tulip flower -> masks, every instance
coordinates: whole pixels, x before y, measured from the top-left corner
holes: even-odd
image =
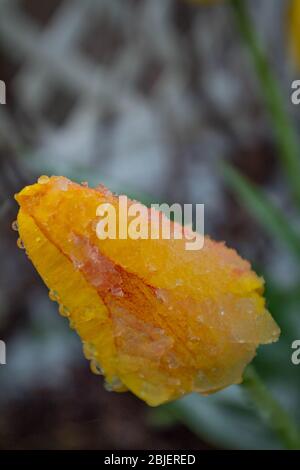
[[[208,394],[241,381],[244,368],[254,357],[258,346],[276,341],[280,330],[266,309],[263,295],[263,280],[252,271],[248,262],[244,260],[233,250],[206,237],[203,248],[198,251],[187,251],[183,239],[108,239],[100,239],[97,234],[98,208],[100,204],[110,204],[118,211],[119,196],[114,195],[103,186],[95,189],[74,183],[63,177],[41,177],[37,183],[26,187],[15,197],[20,206],[17,223],[21,242],[33,264],[50,290],[50,297],[58,302],[60,314],[69,318],[71,325],[82,339],[84,352],[94,372],[105,375],[107,389],[118,391],[129,390],[153,407],[192,392]],[[146,209],[149,224],[153,213]]]

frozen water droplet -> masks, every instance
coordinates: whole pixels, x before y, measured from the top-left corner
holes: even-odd
[[[49,296],[50,300],[54,301],[58,301],[59,299],[58,292],[56,291],[51,289],[49,292]]]
[[[92,372],[97,375],[103,375],[103,371],[98,362],[94,359],[92,359],[90,363],[90,367]]]
[[[177,368],[179,365],[177,358],[173,355],[169,355],[166,360],[167,363],[169,368],[172,369]]]
[[[199,323],[203,323],[204,319],[204,316],[201,314],[197,316],[197,320]]]
[[[191,335],[189,338],[189,340],[191,344],[199,342],[199,337],[197,336]]]
[[[151,272],[157,272],[157,268],[154,264],[150,263],[147,265],[147,267],[150,273]]]
[[[223,316],[225,315],[225,311],[223,310],[224,309],[220,310],[220,315]]]
[[[18,238],[17,242],[17,246],[21,249],[25,249],[25,247],[23,242],[21,238]]]
[[[182,279],[178,279],[175,281],[175,285],[178,286],[184,285],[183,284],[183,280]]]
[[[83,181],[85,182],[81,182],[81,185],[84,187],[89,187],[89,185],[87,181]]]
[[[69,187],[70,182],[65,178],[60,178],[62,179],[58,179],[55,183],[55,187],[60,190],[63,191],[67,191]]]
[[[112,287],[111,290],[112,295],[119,297],[124,297],[124,293],[122,289],[119,287]]]
[[[19,229],[17,220],[16,220],[14,221],[13,221],[11,226],[14,231],[18,231]]]
[[[71,255],[71,259],[74,267],[75,267],[75,269],[79,270],[84,266],[84,262],[82,260],[78,259],[74,256]],[[69,240],[72,241],[72,239]]]
[[[50,179],[47,175],[43,175],[38,178],[38,183],[41,184],[47,184],[50,180]]]
[[[163,302],[167,302],[168,299],[167,294],[163,289],[156,289],[155,293],[157,298],[161,301]]]
[[[95,188],[95,190],[99,191],[100,192],[104,195],[108,197],[112,196],[114,194],[111,191],[102,184],[98,184]]]
[[[59,309],[59,313],[63,316],[65,317],[69,317],[70,316],[70,312],[64,305],[60,305]]]
[[[118,377],[114,377],[111,382],[105,382],[104,386],[107,391],[117,391],[123,388],[123,384],[119,378]]]
[[[36,237],[35,241],[38,243],[42,240],[41,239],[40,237]]]

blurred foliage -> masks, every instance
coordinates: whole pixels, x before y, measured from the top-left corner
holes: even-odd
[[[171,427],[177,422],[181,422],[205,441],[222,448],[277,449],[283,447],[268,425],[268,415],[263,422],[243,387],[233,386],[212,396],[206,397],[192,395],[174,403],[150,410],[148,422],[151,427],[159,429]],[[267,306],[282,329],[280,341],[270,347],[261,347],[255,361],[255,366],[280,403],[300,424],[300,375],[290,359],[291,350],[290,345],[300,330],[300,305],[299,272],[295,273],[292,287],[285,288],[277,283],[270,275],[266,276],[264,265],[257,267],[266,278],[266,290]],[[287,187],[295,197],[295,206],[299,204],[300,195],[299,146],[290,118],[286,113],[279,86],[272,72],[248,15],[241,0],[231,0],[231,4],[244,41],[251,55],[265,101],[269,111],[278,145],[278,159],[289,183]],[[256,220],[272,238],[279,240],[298,262],[300,255],[300,235],[297,227],[298,219],[294,220],[273,202],[268,195],[235,168],[224,161],[219,168],[219,172],[233,191],[239,203],[254,216]],[[40,173],[54,173],[64,171],[66,176],[77,181],[87,181],[92,185],[97,184],[100,180],[116,192],[123,192],[148,204],[153,202],[154,194],[147,195],[131,186],[106,176],[105,171],[101,175],[91,166],[81,162],[51,160],[47,154],[31,151],[30,147],[17,146],[17,150],[20,154],[19,164],[20,168],[26,167],[29,179]],[[35,336],[40,339],[34,343],[39,355],[45,345],[44,336],[59,328],[57,322],[51,323],[53,311],[47,316],[47,306],[42,306],[43,321],[38,311],[31,323],[32,329],[30,338]],[[292,31],[298,45],[299,23],[299,0],[293,0],[291,13]],[[6,200],[1,199],[0,214],[1,224],[10,225],[12,216],[10,203]],[[9,194],[23,185],[24,180],[17,177]],[[15,369],[17,379],[22,381],[22,371],[20,367]],[[9,179],[2,170],[2,189]],[[5,313],[1,311],[1,324],[5,323]],[[58,343],[64,342],[71,348],[67,340],[58,338]],[[18,141],[15,131],[14,146]],[[79,350],[78,345],[74,349],[76,355]],[[1,286],[0,296],[6,287]],[[16,173],[16,168],[6,173]],[[29,284],[35,282],[28,276]],[[24,334],[24,324],[19,328]],[[5,310],[3,301],[1,309]]]

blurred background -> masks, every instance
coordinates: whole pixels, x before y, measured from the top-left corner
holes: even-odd
[[[102,379],[90,373],[89,364],[83,357],[80,341],[48,297],[48,292],[24,254],[16,246],[17,234],[10,229],[18,211],[12,195],[42,174],[64,175],[74,180],[92,185],[102,182],[115,191],[125,193],[145,202],[205,203],[205,232],[219,240],[224,240],[250,260],[267,281],[267,299],[269,308],[283,330],[280,341],[271,347],[261,348],[255,363],[274,394],[300,423],[300,370],[291,363],[291,342],[300,337],[299,261],[283,244],[269,235],[223,178],[218,162],[226,160],[265,192],[299,229],[300,219],[291,201],[288,183],[282,173],[272,129],[253,67],[235,24],[230,6],[225,2],[202,6],[179,0],[0,0],[0,77],[7,85],[7,105],[0,105],[0,338],[7,344],[7,364],[0,367],[0,449],[198,449],[221,448],[280,448],[281,444],[258,416],[240,386],[234,386],[211,397],[190,396],[174,404],[152,410],[130,394],[111,394],[103,388]],[[287,47],[288,0],[250,0],[248,4],[255,24],[281,86],[286,106],[290,106],[291,82],[297,77]],[[290,114],[300,129],[300,111],[291,105]]]

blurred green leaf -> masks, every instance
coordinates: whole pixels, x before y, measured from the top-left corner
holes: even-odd
[[[300,259],[300,237],[289,220],[281,210],[273,204],[273,202],[265,195],[263,191],[251,183],[248,179],[226,162],[222,162],[221,165],[222,172],[225,179],[229,185],[235,192],[239,196],[240,200],[253,216],[258,220],[268,233],[276,238],[287,246],[295,256]]]
[[[299,140],[294,126],[286,109],[280,86],[271,68],[266,55],[261,45],[246,4],[244,0],[231,0],[232,6],[241,35],[252,59],[265,101],[268,110],[272,121],[273,127],[280,151],[279,156],[282,167],[287,177],[293,194],[300,207],[300,187],[299,183],[300,171],[300,151]]]
[[[276,438],[253,411],[241,387],[237,386],[232,386],[213,395],[206,397],[195,394],[190,395],[173,403],[164,406],[169,412],[196,434],[205,440],[220,448],[237,449],[276,449],[281,448],[280,444]]]

